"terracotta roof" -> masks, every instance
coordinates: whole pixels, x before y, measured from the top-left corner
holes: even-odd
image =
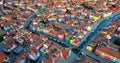
[[[39,40],[35,42],[31,48],[35,48],[41,45],[42,47],[43,43],[43,40],[42,42],[39,38]]]
[[[58,56],[60,56],[60,52],[56,52],[55,54],[50,55],[50,56],[45,58],[45,59],[42,60],[42,63],[56,63],[57,61],[57,59],[58,61],[60,57]]]
[[[108,45],[116,49],[117,49],[119,48],[120,47],[112,43],[108,43]]]
[[[15,63],[20,63],[21,60],[24,59],[27,61],[28,61],[28,54],[26,53],[24,53],[18,57],[14,62]]]
[[[1,62],[8,57],[6,56],[8,55],[6,55],[1,52],[0,53],[0,62]]]
[[[112,56],[117,58],[120,59],[120,53],[109,49],[104,47],[98,47],[97,50],[101,50],[100,51]]]
[[[69,56],[70,54],[70,49],[68,48],[64,49],[61,51],[61,57],[66,60]]]
[[[94,14],[95,17],[99,17],[101,15],[97,13]]]
[[[52,61],[53,57],[48,57],[44,59],[43,58],[42,63],[50,63],[54,61]]]
[[[118,8],[120,8],[120,2],[118,2],[117,5]]]
[[[89,57],[85,56],[80,63],[100,63],[98,62],[93,59]],[[79,62],[78,61],[78,63],[79,63]]]

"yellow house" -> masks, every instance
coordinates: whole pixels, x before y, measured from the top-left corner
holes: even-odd
[[[70,41],[70,45],[71,43],[73,46],[74,42],[74,39],[71,39]]]
[[[111,12],[104,12],[103,17],[104,18],[105,18],[111,15],[113,13]]]
[[[99,20],[100,18],[100,14],[96,13],[92,16],[93,21],[95,22]]]
[[[106,18],[108,16],[106,12],[103,14],[103,18]]]

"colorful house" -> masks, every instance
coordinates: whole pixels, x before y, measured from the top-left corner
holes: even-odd
[[[120,53],[109,49],[104,47],[98,47],[95,52],[96,55],[100,55],[99,56],[108,60],[115,63],[119,63],[120,61]]]
[[[93,21],[95,22],[99,20],[101,15],[98,13],[94,13],[92,17]]]

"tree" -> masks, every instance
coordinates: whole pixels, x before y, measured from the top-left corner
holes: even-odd
[[[0,62],[3,63],[10,63],[6,61],[2,61],[4,62]]]
[[[120,45],[120,37],[119,37],[115,39],[114,44],[118,45],[119,47]]]
[[[3,36],[0,36],[0,41],[1,43],[4,39]]]

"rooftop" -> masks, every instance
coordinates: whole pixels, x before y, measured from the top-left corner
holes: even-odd
[[[120,59],[120,53],[109,49],[105,47],[97,47],[96,51],[97,50],[98,50],[104,53],[114,57]]]
[[[0,62],[4,61],[7,57],[7,55],[3,54],[5,53],[0,52]]]
[[[0,0],[0,27],[2,31],[0,31],[1,36],[4,30],[6,35],[2,37],[5,39],[1,42],[0,41],[0,61],[2,61],[1,59],[6,59],[4,58],[8,56],[9,58],[11,63],[13,63],[14,59],[16,61],[14,63],[20,63],[28,59],[28,56],[30,59],[29,55],[35,56],[42,61],[45,61],[42,63],[50,63],[58,61],[57,63],[61,63],[61,61],[64,63],[71,63],[71,61],[75,60],[77,57],[79,53],[77,54],[74,54],[78,52],[78,50],[79,45],[83,44],[84,48],[84,44],[88,44],[88,42],[83,38],[90,38],[95,35],[88,34],[90,33],[88,32],[97,34],[97,31],[93,31],[100,28],[98,27],[97,29],[97,24],[98,26],[102,23],[106,23],[107,20],[103,22],[101,19],[107,19],[112,16],[110,15],[118,14],[120,9],[120,1],[118,0],[68,0],[18,0]],[[97,50],[98,50],[112,56],[116,57],[120,59],[120,53],[112,49],[118,50],[120,46],[113,45],[112,41],[109,41],[110,37],[111,39],[113,35],[120,37],[119,29],[120,25],[119,24],[120,20],[116,21],[115,21],[105,28],[93,41],[95,44],[99,42],[103,45],[103,42],[108,46],[104,47],[99,47],[98,45]],[[97,63],[97,61],[96,61],[90,57],[86,56],[80,59],[83,59],[77,63]],[[42,60],[38,57],[36,55],[41,56],[43,60]],[[20,52],[19,54],[15,54],[17,53],[14,51]],[[3,53],[1,52],[5,52],[5,54]],[[29,60],[28,61],[28,63],[30,63]],[[83,55],[86,54],[85,52]],[[83,41],[85,40],[86,42]],[[75,47],[75,52],[74,50]],[[40,55],[39,54],[43,53]],[[45,56],[48,55],[47,57]],[[88,55],[91,56],[93,55]]]

